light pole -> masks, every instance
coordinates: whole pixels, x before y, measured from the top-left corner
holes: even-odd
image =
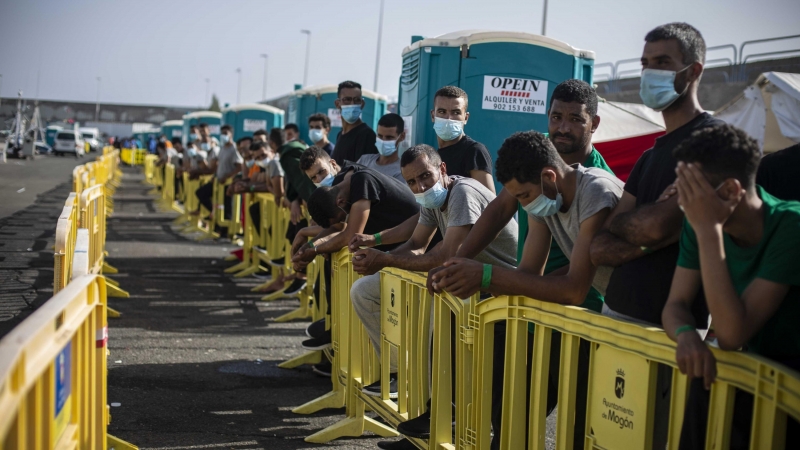
[[[0,74],[0,105],[1,107],[2,93],[2,74]]]
[[[237,92],[237,105],[240,104],[241,84],[241,68],[237,68],[236,71],[238,75]]]
[[[262,100],[264,101],[266,100],[267,82],[267,73],[268,55],[266,54],[261,54],[260,56],[265,59],[264,60],[264,64],[263,85]]]
[[[97,76],[99,77],[96,77],[97,83],[97,92],[96,103],[95,118],[95,122],[99,122],[99,114],[100,108],[99,103],[100,89],[101,81],[101,77]]]
[[[377,93],[378,85],[379,71],[380,53],[381,49],[382,27],[384,12],[384,0],[381,0],[380,5],[379,22],[377,42],[376,58],[373,90]]]
[[[541,35],[544,36],[546,35],[547,13],[548,5],[548,0],[544,0],[543,17],[542,26],[542,30]]]
[[[205,103],[206,105],[210,105],[209,100],[210,82],[210,80],[209,78],[205,78],[206,88],[205,99]]]
[[[307,35],[307,44],[305,62],[303,85],[304,88],[307,87],[307,82],[309,63],[310,46],[311,32],[310,30],[301,30],[301,34],[302,33]]]

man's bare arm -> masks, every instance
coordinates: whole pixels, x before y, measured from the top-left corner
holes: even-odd
[[[503,228],[513,217],[517,209],[518,202],[514,197],[505,190],[501,190],[497,197],[488,204],[476,223],[475,223],[455,256],[472,259],[487,247],[499,234]]]
[[[608,228],[611,233],[636,246],[659,247],[666,241],[675,242],[680,233],[684,216],[677,203],[678,196],[674,196],[665,201],[645,205],[617,214],[611,221]],[[631,194],[624,192],[623,197],[627,196],[636,200]]]

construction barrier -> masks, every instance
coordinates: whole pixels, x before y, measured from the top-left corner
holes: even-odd
[[[136,447],[107,434],[107,428],[111,418],[107,403],[106,356],[108,331],[107,327],[105,282],[102,277],[87,275],[74,280],[22,322],[0,341],[0,418],[0,449],[108,449],[136,449]]]
[[[57,223],[56,230],[54,254],[54,277],[53,292],[56,294],[67,285],[72,276],[72,263],[75,251],[75,246],[79,221],[79,210],[77,200],[77,194],[73,191],[68,197]]]

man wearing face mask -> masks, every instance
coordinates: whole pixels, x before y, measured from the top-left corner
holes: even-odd
[[[308,117],[309,134],[308,136],[313,145],[322,149],[330,155],[331,155],[334,149],[333,144],[329,141],[328,137],[331,127],[330,120],[326,114],[316,113]]]
[[[221,140],[224,146],[220,149],[216,158],[215,177],[218,183],[223,184],[238,173],[240,173],[244,162],[233,141],[232,128],[228,125],[224,125],[221,129]],[[213,210],[212,202],[213,188],[213,182],[210,182],[197,189],[196,194],[199,201],[209,211]],[[230,197],[225,195],[224,217],[227,219],[231,216],[231,204]],[[223,232],[226,230],[219,230]]]
[[[336,145],[331,155],[341,168],[347,161],[357,161],[363,154],[374,154],[378,152],[375,147],[376,137],[375,132],[361,120],[362,109],[365,105],[360,84],[352,81],[345,81],[339,84],[337,92],[338,97],[335,101],[335,106],[340,110],[342,121],[342,129],[336,140]]]
[[[484,145],[472,139],[463,132],[469,118],[468,107],[468,97],[466,91],[454,86],[445,86],[437,91],[434,97],[434,108],[431,112],[431,118],[434,129],[437,135],[438,149],[442,159],[448,166],[451,174],[475,179],[485,186],[494,193],[495,189],[492,173],[492,162],[490,154]]]
[[[288,142],[298,141],[304,145],[306,144],[300,139],[299,133],[299,129],[297,125],[293,123],[288,123],[290,124],[285,125],[284,129],[287,143]]]
[[[596,232],[600,229],[622,195],[623,183],[605,170],[565,164],[550,139],[535,131],[515,133],[505,140],[499,151],[496,167],[498,178],[508,192],[522,204],[530,223],[522,257],[517,268],[512,269],[463,258],[452,258],[444,264],[445,268],[435,274],[432,287],[464,299],[478,291],[489,292],[495,295],[521,295],[549,302],[570,305],[582,305],[591,286],[604,295],[612,269],[594,265],[590,259],[589,247]],[[494,430],[501,429],[500,416],[503,381],[505,324],[496,324],[495,329],[495,359],[494,363],[492,421]],[[575,448],[582,448],[584,429],[586,397],[585,381],[588,368],[588,346],[582,346],[578,372],[579,380],[575,430]],[[551,356],[555,355],[556,363],[551,363],[548,386],[547,414],[556,406],[558,387],[558,356],[560,345],[554,335]],[[569,259],[569,266],[555,273],[543,275],[552,240],[556,240]],[[499,436],[496,432],[491,448],[499,448]]]
[[[422,144],[413,147],[404,152],[401,160],[402,172],[407,184],[421,208],[418,222],[411,238],[395,249],[387,253],[370,248],[356,251],[353,258],[354,271],[366,276],[353,283],[351,297],[356,311],[364,325],[376,350],[380,350],[380,276],[378,272],[385,267],[393,267],[413,271],[427,271],[442,264],[454,255],[471,229],[495,195],[475,179],[458,176],[449,176],[438,152],[428,145]],[[500,231],[490,245],[476,256],[477,261],[510,269],[514,269],[518,233],[516,221],[510,221]],[[394,244],[398,242],[397,234],[392,229],[378,233],[381,244]],[[380,396],[380,381],[364,388],[366,395]],[[424,252],[438,230],[445,238],[431,250]],[[390,396],[396,395],[396,378],[390,381]],[[389,372],[394,375],[396,368],[393,364]]]
[[[340,172],[340,168],[336,162],[323,150],[315,145],[305,150],[300,158],[300,167],[316,187],[329,187],[333,185],[335,176]]]
[[[389,113],[381,117],[378,123],[377,131],[376,146],[379,154],[370,154],[361,156],[357,163],[380,172],[388,176],[394,177],[402,182],[405,182],[401,172],[399,155],[397,150],[401,142],[405,139],[404,122],[401,116],[393,113]]]

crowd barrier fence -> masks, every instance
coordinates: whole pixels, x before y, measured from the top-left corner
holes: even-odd
[[[72,264],[75,251],[75,246],[79,221],[79,210],[77,200],[77,193],[71,192],[67,199],[58,220],[56,228],[54,255],[54,277],[53,292],[56,294],[67,285],[72,276]]]

